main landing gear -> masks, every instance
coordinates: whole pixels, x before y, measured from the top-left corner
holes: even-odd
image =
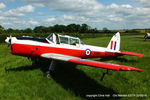
[[[37,66],[39,63],[39,59],[37,58],[29,58],[27,59],[31,59],[32,63],[32,66]]]
[[[55,71],[55,67],[56,63],[55,60],[51,60],[51,62],[48,69],[44,74],[45,77],[49,78],[53,76],[54,76],[55,72],[54,69]],[[45,64],[45,59],[31,58],[29,58],[27,59],[31,59],[32,63],[32,65],[33,67],[42,66],[43,64],[47,65],[47,63]],[[49,60],[48,59],[48,61],[49,61]]]
[[[48,78],[52,77],[53,75],[54,77],[55,71],[54,73],[56,62],[53,60],[52,60],[49,67],[48,71],[45,72],[44,76],[46,76]]]
[[[100,79],[102,82],[103,80],[105,75],[109,73],[108,72],[109,70],[107,68],[106,73],[105,71]]]

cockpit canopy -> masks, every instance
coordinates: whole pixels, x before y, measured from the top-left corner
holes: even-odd
[[[53,33],[51,34],[46,38],[50,43],[61,44],[65,44],[74,45],[78,45],[83,44],[81,45],[85,44],[77,37],[73,37],[66,35],[58,35],[60,34],[56,35]]]

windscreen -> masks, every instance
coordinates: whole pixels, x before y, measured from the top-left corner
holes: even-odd
[[[53,42],[53,34],[51,34],[46,38],[50,41]]]
[[[70,39],[70,45],[74,45],[79,44],[79,39],[71,38]]]
[[[69,44],[68,41],[68,37],[59,36],[61,37],[59,37],[60,39],[60,43]]]

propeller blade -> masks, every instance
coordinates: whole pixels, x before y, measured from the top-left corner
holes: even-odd
[[[12,36],[10,35],[8,47],[11,46],[11,42]]]

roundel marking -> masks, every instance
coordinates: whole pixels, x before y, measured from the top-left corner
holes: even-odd
[[[90,49],[86,49],[85,51],[85,55],[88,56],[91,54],[91,50]]]

